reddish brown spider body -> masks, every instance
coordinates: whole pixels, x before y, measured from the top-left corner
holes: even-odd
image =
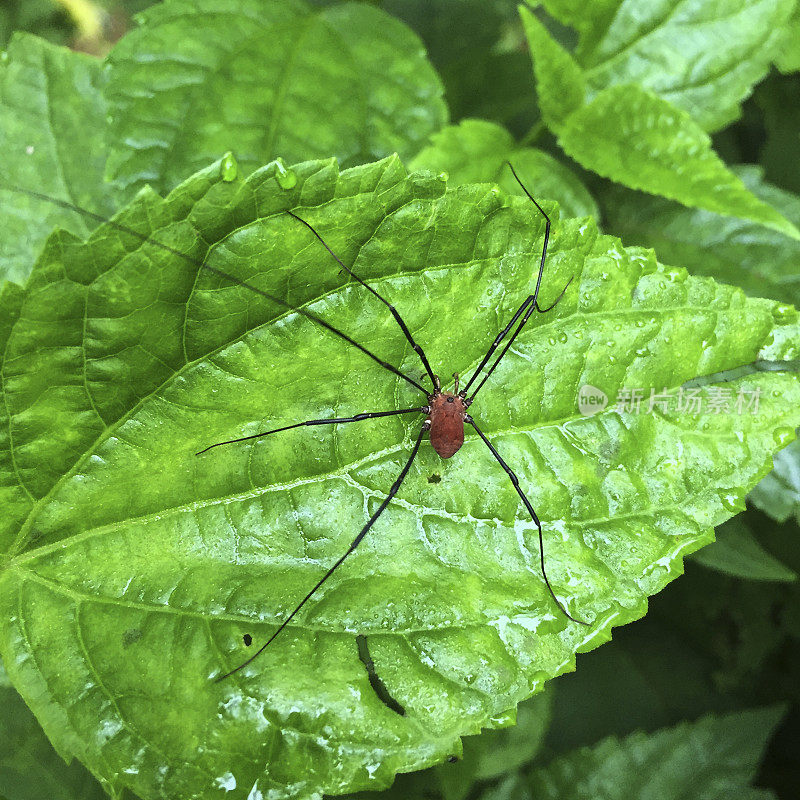
[[[464,425],[467,415],[467,403],[464,398],[459,395],[437,390],[429,399],[427,422],[429,429],[429,434],[431,445],[441,458],[447,459],[453,456],[461,447],[464,441]]]

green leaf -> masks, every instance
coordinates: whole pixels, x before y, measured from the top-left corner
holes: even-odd
[[[797,605],[797,584],[768,584],[738,579],[688,563],[685,578],[674,583],[651,608],[651,614],[671,629],[680,631],[689,647],[707,655],[713,662],[712,676],[718,691],[741,697],[761,696],[782,702],[797,696],[796,684],[781,665],[787,642],[786,612]],[[772,538],[773,550],[778,536],[785,540],[796,533],[789,524],[789,530],[779,531]],[[797,563],[784,556],[784,561],[797,570]],[[747,512],[747,517],[752,520],[753,512]]]
[[[711,569],[727,574],[749,580],[791,582],[797,579],[796,573],[784,565],[761,546],[740,516],[727,522],[718,529],[715,542],[692,555],[693,560]]]
[[[516,713],[504,719],[504,727],[486,731],[479,736],[466,737],[463,742],[464,750],[462,758],[454,763],[445,763],[435,768],[440,791],[444,800],[461,800],[468,795],[478,781],[491,780],[518,769],[533,760],[541,746],[550,721],[552,692],[548,691],[539,694],[520,705]]]
[[[466,120],[455,126],[449,126],[433,136],[430,144],[411,161],[411,169],[445,170],[453,183],[489,182],[498,184],[508,193],[523,196],[524,193],[506,165],[506,161],[511,161],[525,184],[538,200],[547,199],[558,202],[564,216],[591,216],[598,220],[599,214],[596,204],[586,188],[572,171],[546,152],[534,148],[517,146],[512,136],[501,126],[483,120]]]
[[[788,73],[800,71],[800,5],[795,4],[795,8],[790,18],[781,30],[782,40],[778,56],[775,63],[781,72]]]
[[[545,692],[535,696],[519,706],[514,724],[509,727],[484,733],[479,739],[465,739],[465,753],[470,747],[477,757],[476,777],[481,780],[489,780],[516,769],[533,760],[541,746],[551,718],[552,692]]]
[[[71,29],[70,21],[66,13],[50,0],[5,0],[0,10],[0,47],[6,47],[15,32],[27,31],[60,44],[65,44]]]
[[[549,34],[544,26],[523,5],[519,9],[532,54],[534,70],[536,76],[539,104],[544,119],[553,131],[558,131],[570,115],[582,107],[586,100],[586,86],[582,71],[569,53]]]
[[[269,3],[255,0],[172,0],[149,9],[140,18],[141,26],[119,42],[110,55],[111,75],[108,93],[113,119],[108,171],[121,185],[139,187],[146,181],[161,191],[173,188],[182,177],[232,149],[245,173],[279,155],[291,161],[335,155],[345,164],[363,163],[396,151],[403,156],[414,155],[428,136],[448,121],[441,83],[428,61],[419,39],[403,24],[368,4],[347,3],[316,10],[300,0]]]
[[[40,202],[4,190],[2,184],[32,188],[102,213],[110,212],[113,195],[102,183],[105,157],[102,144],[105,133],[105,105],[103,100],[101,64],[96,60],[47,43],[30,35],[19,34],[14,38],[0,63],[0,149],[4,153],[0,165],[0,202],[4,206],[3,235],[0,239],[0,285],[4,279],[23,283],[47,235],[57,224],[83,236],[89,231],[84,220],[72,212],[54,206],[44,207]]]
[[[629,187],[676,200],[688,206],[755,221],[800,240],[800,231],[770,206],[749,192],[738,177],[728,169],[712,148],[710,137],[689,113],[637,83],[615,84],[588,94],[585,73],[571,55],[554,40],[530,12],[521,8],[533,58],[544,120],[557,136],[559,144],[569,156],[586,168]]]
[[[705,275],[740,286],[749,294],[800,304],[800,280],[797,269],[800,258],[800,243],[780,233],[749,221],[723,216],[703,210],[688,209],[664,199],[645,196],[618,187],[602,195],[603,215],[609,229],[623,238],[626,242],[654,248],[662,261],[687,267],[694,274]],[[748,166],[735,168],[736,173],[752,193],[774,207],[796,225],[800,225],[800,198],[764,182],[761,168]]]
[[[793,516],[800,523],[800,443],[794,441],[774,456],[774,470],[760,481],[750,494],[753,504],[778,522],[784,522]]]
[[[682,557],[703,545],[766,471],[786,429],[800,424],[800,380],[790,372],[753,373],[712,387],[762,395],[759,414],[625,413],[610,406],[591,418],[577,413],[577,387],[590,383],[616,398],[624,387],[678,388],[689,380],[750,364],[771,347],[775,359],[799,342],[794,318],[772,301],[745,298],[742,291],[657,265],[652,254],[599,234],[591,219],[555,221],[541,299],[544,308],[570,286],[552,312],[533,318],[470,411],[515,470],[544,524],[548,575],[571,612],[592,621],[588,631],[559,614],[540,575],[537,534],[505,473],[473,434],[453,460],[442,461],[425,442],[399,494],[369,536],[288,629],[250,666],[220,684],[212,680],[243,661],[268,636],[352,540],[400,472],[423,417],[363,421],[335,429],[304,429],[194,455],[212,443],[307,419],[413,406],[425,397],[314,323],[166,251],[105,225],[85,245],[63,232],[51,237],[22,296],[11,294],[2,367],[7,451],[2,466],[4,559],[0,576],[0,649],[12,680],[62,755],[75,755],[118,792],[123,785],[145,799],[220,794],[234,783],[241,794],[302,797],[386,786],[397,772],[420,769],[459,752],[461,736],[477,733],[609,637],[611,627],[644,615],[648,598],[681,572]],[[529,202],[483,184],[451,188],[427,173],[410,176],[396,157],[339,173],[335,160],[302,163],[286,179],[273,164],[242,183],[226,160],[194,176],[165,200],[143,191],[118,221],[317,313],[415,376],[422,367],[384,307],[345,276],[307,229],[283,211],[291,209],[316,227],[335,251],[395,303],[440,374],[468,373],[533,284],[543,233],[542,219]],[[372,688],[355,635],[366,636],[375,672],[407,715],[390,710]]]
[[[719,130],[739,117],[741,103],[766,74],[773,59],[785,50],[785,27],[795,5],[795,0],[652,0],[634,3],[615,0],[580,5],[579,14],[574,0],[545,0],[544,5],[549,13],[561,22],[578,28],[581,36],[573,57],[582,70],[587,89],[587,102],[608,87],[634,84],[651,92],[691,115],[699,126],[708,131]]]
[[[572,158],[601,175],[634,188],[679,201],[685,205],[754,221],[800,240],[798,229],[768,204],[755,197],[713,151],[708,135],[684,112],[656,96],[634,85],[608,89],[598,94],[593,101],[571,115],[559,133],[559,143]]]
[[[692,723],[686,723],[650,734],[635,733],[621,740],[613,737],[556,759],[547,766],[533,771],[527,783],[532,796],[539,800],[594,800],[599,797],[609,800],[636,798],[651,798],[661,800],[682,800],[689,797],[699,800],[716,800],[746,796],[748,784],[753,780],[769,739],[784,713],[782,709],[768,708],[719,716],[709,716]]]
[[[41,800],[46,797],[55,800],[102,800],[108,797],[100,785],[77,760],[68,765],[55,752],[35,718],[19,695],[6,680],[3,668],[0,661],[0,701],[4,711],[0,718],[0,794],[7,800]]]
[[[800,280],[797,269],[800,258],[800,243],[781,234],[753,223],[722,216],[701,210],[689,210],[669,201],[640,195],[620,188],[603,195],[603,214],[609,228],[629,242],[655,248],[663,262],[682,264],[696,274],[705,275],[741,286],[747,293],[800,304]],[[794,443],[775,455],[775,469],[751,493],[752,502],[781,523],[793,515],[800,517],[800,446]],[[763,182],[762,171],[757,167],[743,167],[736,170],[751,191],[782,212],[787,219],[800,225],[800,197]]]
[[[555,695],[550,726],[544,748],[547,752],[562,753],[592,744],[610,735],[625,736],[637,730],[652,730],[692,719],[701,714],[731,710],[730,699],[721,694],[712,677],[715,663],[712,659],[701,657],[690,641],[677,635],[670,619],[654,615],[652,608],[646,619],[615,632],[613,641],[606,646],[579,657],[576,672],[558,678],[551,690]],[[653,606],[661,607],[688,579],[684,576],[651,601]],[[686,610],[675,604],[674,614],[687,614]],[[700,571],[689,562],[687,570]]]

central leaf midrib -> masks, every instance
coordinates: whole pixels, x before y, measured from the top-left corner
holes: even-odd
[[[204,360],[210,359],[214,354],[261,329],[276,324],[290,315],[299,313],[294,309],[289,309],[245,332],[237,340],[232,340],[186,364],[172,374],[161,384],[139,400],[126,414],[102,432],[76,461],[75,465],[58,480],[30,511],[15,541],[9,549],[4,560],[7,564],[12,562],[20,551],[28,532],[38,512],[62,486],[64,482],[71,478],[102,442],[136,413],[145,403],[150,401],[186,371]],[[654,309],[648,307],[586,311],[577,308],[570,314],[539,325],[526,331],[527,336],[545,331],[551,327],[577,317],[599,317],[612,315],[616,318],[628,314],[660,316],[680,311],[691,311],[712,314],[717,314],[731,309],[718,309],[705,306],[679,305]],[[442,265],[413,272],[400,272],[371,279],[370,284],[379,284],[401,278],[424,275],[448,270],[456,266],[479,264],[493,259],[488,257],[459,264]],[[327,299],[353,285],[345,284],[311,298],[297,308],[304,308]],[[577,413],[558,422],[547,421],[532,427],[528,430],[562,424],[580,418]],[[505,432],[489,431],[493,435],[501,435]],[[518,429],[512,432],[523,432]],[[474,369],[476,362],[470,369]]]
[[[402,450],[407,442],[403,441],[330,471],[280,484],[271,484],[247,491],[170,507],[147,514],[106,523],[8,559],[6,566],[10,569],[32,562],[57,550],[63,550],[92,538],[115,532],[130,524],[143,524],[166,517],[221,505],[259,498],[274,492],[281,492],[335,478],[350,482],[352,472]],[[394,503],[406,507],[419,517],[425,512],[459,520],[469,519],[486,523],[494,522],[503,524],[503,520],[496,517],[477,517],[466,514],[460,515],[412,502],[402,497],[396,497]],[[578,413],[571,416],[526,427],[490,431],[492,437],[502,438],[506,436],[529,436],[536,430],[554,427],[560,429],[567,423],[587,419]],[[590,524],[646,515],[646,511],[638,510],[624,514],[597,517],[586,520],[571,518],[567,523],[581,527]],[[692,435],[702,438],[734,437],[736,431],[716,432],[704,432],[698,429],[691,429]],[[360,489],[370,496],[385,495],[385,490],[371,488],[354,479]],[[666,425],[683,429],[675,419],[655,410],[655,414]],[[467,434],[464,444],[479,441],[479,436]],[[564,520],[560,518],[540,517],[543,524]],[[592,418],[616,412],[612,406]],[[667,388],[672,391],[678,386]],[[766,428],[774,427],[771,422]]]

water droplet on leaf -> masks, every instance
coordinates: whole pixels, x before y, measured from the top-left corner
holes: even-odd
[[[797,311],[792,305],[786,304],[779,304],[774,307],[772,312],[773,318],[777,323],[782,324],[795,320],[797,316]]]
[[[731,512],[739,512],[745,510],[745,493],[740,489],[727,489],[718,491],[718,495],[723,506],[727,510]]]
[[[287,190],[296,186],[297,182],[297,176],[294,171],[286,167],[281,158],[278,158],[273,161],[276,169],[275,176],[276,181],[281,188]]]
[[[779,426],[773,433],[774,442],[781,447],[786,445],[795,438],[795,430],[788,426]]]
[[[220,173],[221,179],[225,182],[232,182],[238,177],[238,165],[233,155],[229,153],[222,160],[220,166]]]
[[[688,275],[687,269],[678,267],[680,268],[671,268],[665,271],[665,275],[670,282],[675,282],[679,283],[685,281]]]

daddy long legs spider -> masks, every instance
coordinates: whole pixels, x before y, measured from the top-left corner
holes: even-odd
[[[545,567],[543,527],[516,474],[482,430],[471,411],[477,395],[503,359],[533,314],[550,312],[561,299],[571,283],[570,279],[553,302],[543,309],[538,303],[547,255],[551,225],[550,218],[526,188],[510,163],[512,175],[546,222],[540,260],[533,288],[492,342],[472,374],[462,383],[456,373],[453,391],[444,390],[421,345],[417,343],[399,311],[340,258],[311,224],[293,210],[284,212],[309,231],[341,269],[386,307],[413,351],[418,355],[424,370],[420,380],[430,382],[429,388],[383,359],[334,325],[306,309],[293,306],[286,301],[161,242],[149,238],[128,227],[70,203],[30,190],[13,187],[5,187],[65,208],[134,236],[236,284],[305,317],[362,352],[386,370],[405,381],[425,396],[424,404],[409,408],[365,411],[352,416],[305,420],[250,435],[213,443],[198,452],[198,456],[206,456],[217,448],[261,439],[305,426],[331,426],[400,415],[421,414],[423,418],[408,457],[386,495],[349,545],[267,639],[249,658],[216,679],[224,680],[254,661],[277,637],[354,551],[377,522],[402,485],[427,433],[433,448],[442,459],[449,459],[456,455],[464,442],[464,425],[470,426],[508,477],[537,530],[539,543],[539,559],[542,576],[553,601],[564,616],[581,625],[589,624],[570,614],[558,598],[550,582]]]

